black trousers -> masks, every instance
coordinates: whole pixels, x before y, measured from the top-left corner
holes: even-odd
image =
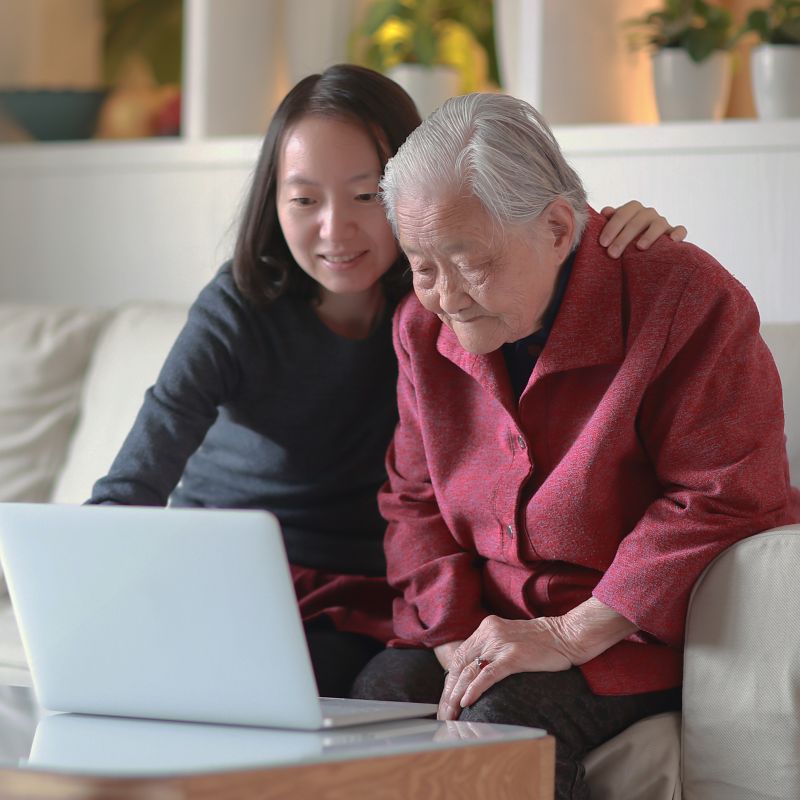
[[[625,696],[602,696],[593,694],[578,668],[560,672],[517,673],[492,686],[473,706],[462,710],[460,720],[501,723],[543,728],[556,738],[556,780],[555,795],[557,800],[586,800],[590,797],[581,760],[587,753],[640,719],[661,712],[680,709],[681,689]],[[411,649],[387,649],[376,655],[358,676],[352,690],[353,696],[361,698],[423,702],[438,702],[444,685],[444,671],[432,651]]]
[[[366,635],[338,631],[328,617],[322,616],[305,625],[305,633],[320,696],[330,697],[350,697],[352,684],[358,674],[374,656],[384,648],[384,644]]]

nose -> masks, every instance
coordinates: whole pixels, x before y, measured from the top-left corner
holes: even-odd
[[[464,289],[462,282],[452,275],[448,275],[443,272],[438,276],[437,285],[438,300],[441,311],[449,316],[455,316],[466,309],[472,302],[470,297]]]
[[[355,217],[347,203],[331,202],[322,207],[320,226],[320,236],[325,240],[333,242],[344,240],[352,236],[356,228]]]

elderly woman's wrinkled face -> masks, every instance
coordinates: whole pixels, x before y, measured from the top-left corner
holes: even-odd
[[[396,207],[399,241],[410,262],[415,293],[425,308],[434,313],[454,332],[463,348],[474,354],[485,354],[529,335],[537,330],[553,294],[560,265],[569,253],[569,243],[553,233],[546,220],[540,220],[528,227],[502,227],[493,221],[475,197],[433,197],[420,195],[401,198]],[[557,209],[565,214],[571,220],[569,210]]]

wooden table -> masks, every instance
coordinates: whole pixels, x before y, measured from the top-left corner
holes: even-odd
[[[186,798],[232,800],[353,800],[359,798],[424,800],[442,798],[494,800],[552,800],[554,780],[554,739],[537,730],[509,726],[427,720],[412,720],[315,733],[53,714],[39,720],[27,759],[0,752],[0,798],[47,800],[58,798],[176,800]]]

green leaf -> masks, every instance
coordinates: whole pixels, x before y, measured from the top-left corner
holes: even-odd
[[[715,49],[727,49],[733,44],[736,38],[734,34],[731,13],[726,9],[706,0],[662,0],[660,8],[633,22],[637,27],[647,31],[649,43],[657,48],[668,47],[684,47],[695,61],[702,61]],[[773,2],[800,2],[800,0],[773,0]]]
[[[795,18],[786,20],[778,29],[775,33],[780,35],[781,39],[781,43],[788,44],[800,44],[800,16]]]
[[[106,0],[103,5],[105,29],[104,36],[104,77],[107,84],[115,83],[121,69],[132,53],[140,53],[150,66],[159,83],[177,83],[181,79],[182,5],[180,0]]]
[[[412,38],[414,53],[419,64],[430,66],[436,62],[437,48],[437,38],[434,31],[431,27],[418,27],[414,32]]]
[[[665,4],[665,13],[672,18],[676,18],[687,14],[691,6],[691,0],[666,0]]]
[[[376,42],[372,42],[369,46],[364,54],[364,64],[371,69],[373,69],[377,72],[383,72],[386,68],[386,62],[384,49]]]
[[[369,36],[373,36],[385,22],[392,17],[408,18],[410,11],[400,0],[378,0],[368,8],[364,19],[363,28],[365,34]]]
[[[762,9],[757,9],[750,12],[747,16],[745,26],[746,30],[752,31],[758,34],[763,41],[767,41],[770,35],[769,28],[769,19],[767,11]]]
[[[731,18],[729,12],[725,9],[714,6],[709,8],[708,13],[705,19],[710,27],[725,28],[729,27],[731,24]]]
[[[688,31],[686,38],[685,46],[688,53],[692,60],[698,63],[707,58],[715,48],[714,36],[709,35],[708,30],[695,28]]]

